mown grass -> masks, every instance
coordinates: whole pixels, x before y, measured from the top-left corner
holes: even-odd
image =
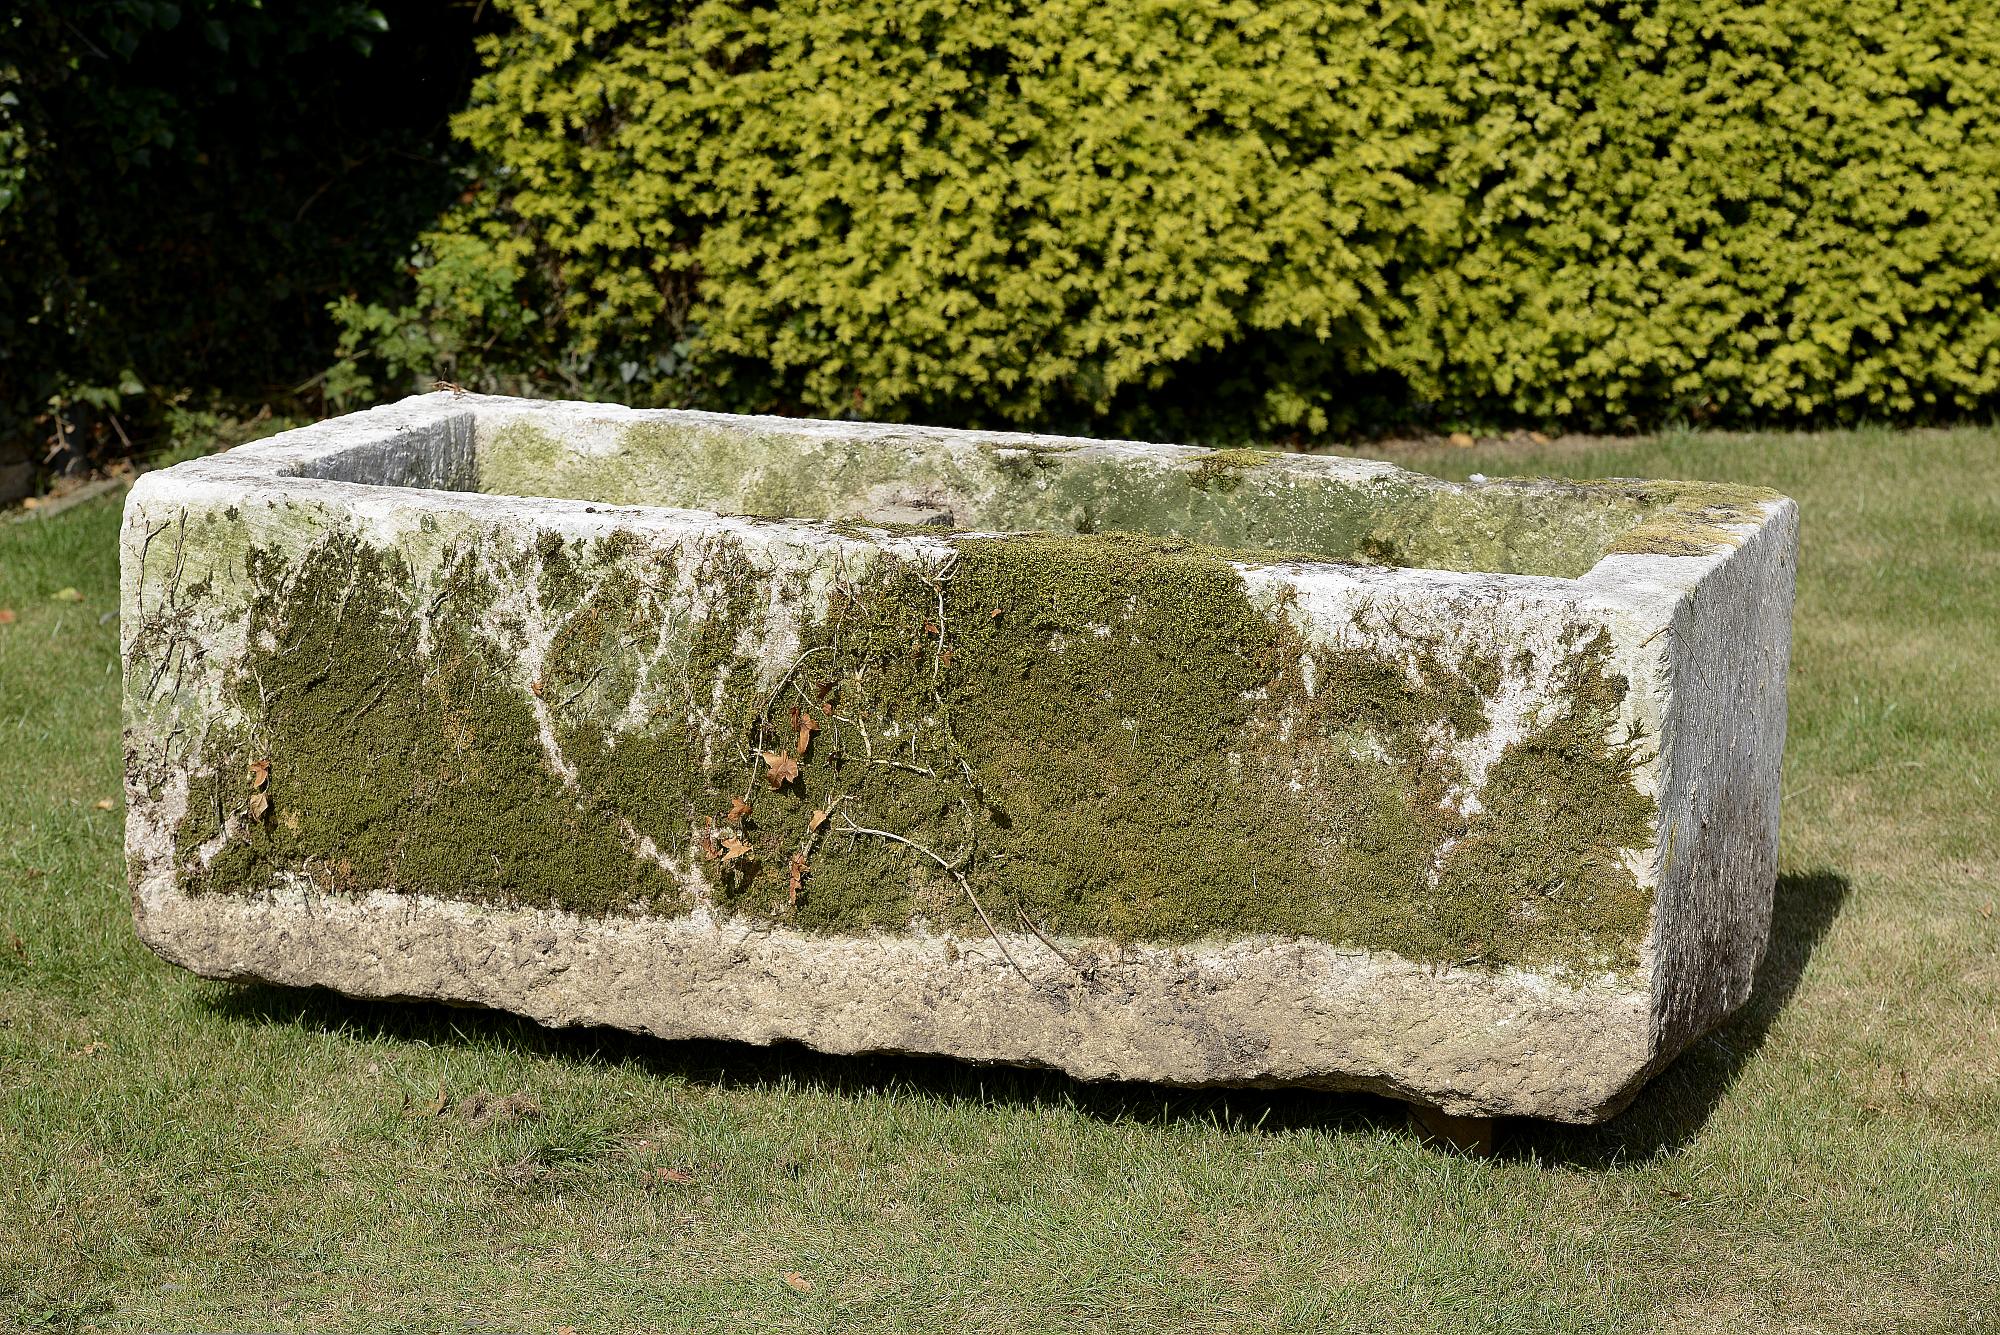
[[[203,982],[159,962],[131,936],[121,866],[117,722],[114,500],[0,533],[0,747],[0,1328],[33,1330],[692,1330],[1961,1331],[2000,1327],[2000,904],[1995,758],[2000,706],[2000,431],[1662,438],[1419,455],[1435,470],[1720,478],[1779,487],[1801,500],[1805,528],[1776,940],[1753,1005],[1662,1076],[1624,1118],[1596,1131],[1510,1125],[1500,1158],[1469,1162],[1422,1147],[1391,1103],[1299,1094],[1084,1087],[1041,1074],[541,1030],[498,1015]],[[466,1116],[479,1093],[526,1096],[541,1112]]]

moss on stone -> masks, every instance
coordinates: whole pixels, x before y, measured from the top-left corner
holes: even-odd
[[[1608,670],[1609,636],[1601,629],[1592,634],[1573,633],[1550,715],[1494,760],[1479,790],[1480,811],[1466,825],[1440,864],[1434,913],[1449,936],[1468,945],[1480,959],[1515,961],[1530,953],[1530,943],[1566,948],[1609,941],[1638,942],[1650,921],[1651,900],[1626,865],[1626,853],[1652,843],[1654,808],[1630,780],[1642,757],[1643,739],[1630,735],[1613,740],[1628,683]],[[1630,963],[1630,953],[1618,953],[1611,962]]]
[[[1150,942],[1253,933],[1311,937],[1438,962],[1625,964],[1644,933],[1650,900],[1622,855],[1650,844],[1649,807],[1633,785],[1634,745],[1609,737],[1625,687],[1609,670],[1604,635],[1574,640],[1546,718],[1498,759],[1468,809],[1460,744],[1485,732],[1502,661],[1366,622],[1347,649],[1307,643],[1281,609],[1254,605],[1228,551],[1134,534],[959,539],[947,568],[866,557],[818,603],[727,536],[657,552],[632,542],[535,539],[515,569],[460,554],[418,588],[397,553],[331,536],[303,560],[253,552],[253,648],[234,681],[242,728],[210,742],[192,790],[179,850],[197,888],[253,893],[287,871],[339,893],[384,888],[597,913],[685,908],[689,890],[660,860],[699,875],[718,910],[825,932],[903,931],[914,921],[980,932],[968,888],[1001,925]],[[494,636],[501,580],[533,581],[550,636],[538,681],[518,681]],[[270,759],[269,815],[249,820],[248,764]],[[762,752],[801,758],[799,777],[773,789]],[[781,622],[796,634],[788,662],[760,659]],[[796,709],[821,725],[801,756]],[[796,897],[786,872],[795,854],[810,868]],[[751,851],[721,860],[724,835]]]
[[[1236,485],[1242,472],[1260,467],[1279,457],[1280,451],[1252,448],[1230,448],[1211,450],[1196,458],[1188,475],[1189,486],[1205,490],[1211,488],[1230,490]]]
[[[1782,498],[1780,493],[1762,488],[1703,482],[1635,483],[1630,493],[1650,510],[1643,522],[1616,538],[1607,548],[1609,553],[1685,556],[1703,556],[1740,544],[1743,535],[1737,530],[1763,522],[1765,505]]]
[[[792,920],[812,930],[891,929],[913,917],[978,932],[978,917],[953,877],[893,833],[960,869],[990,915],[1066,933],[1159,941],[1248,932],[1314,937],[1431,960],[1630,962],[1650,903],[1630,871],[1604,858],[1601,829],[1528,827],[1537,858],[1490,857],[1477,871],[1452,853],[1472,824],[1449,799],[1465,775],[1451,755],[1455,742],[1486,730],[1485,704],[1500,681],[1498,656],[1453,657],[1421,641],[1402,652],[1308,647],[1285,622],[1252,606],[1225,552],[1129,535],[1085,538],[1043,536],[967,541],[942,582],[899,571],[836,608],[817,641],[838,669],[829,729],[795,789],[760,796],[749,836],[773,870],[809,838],[803,822],[812,809],[837,810]],[[1502,769],[1508,793],[1533,793],[1539,765],[1588,804],[1609,788],[1640,822],[1613,821],[1624,848],[1650,842],[1628,755],[1588,730],[1605,719],[1594,702],[1553,742],[1511,749]],[[1578,649],[1567,680],[1616,703],[1624,684],[1606,673],[1596,644]],[[1573,855],[1593,891],[1547,905],[1536,877]],[[1534,910],[1494,925],[1486,909],[1532,902]]]
[[[398,555],[337,534],[312,550],[294,570],[273,552],[252,552],[251,649],[233,682],[242,724],[232,735],[209,739],[176,843],[191,889],[260,890],[287,872],[335,893],[393,889],[454,899],[553,906],[598,914],[637,905],[670,912],[685,902],[681,888],[654,863],[638,857],[599,812],[569,793],[544,756],[530,702],[472,631],[494,590],[468,558],[443,574],[426,610],[434,642],[421,653],[419,610],[408,567]],[[253,818],[251,764],[268,760],[267,812]],[[197,852],[213,840],[220,843],[205,864]]]

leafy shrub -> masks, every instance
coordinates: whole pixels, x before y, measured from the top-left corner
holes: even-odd
[[[553,378],[592,394],[842,414],[1232,435],[1323,433],[1381,413],[1603,424],[1942,416],[1992,404],[2000,375],[2000,15],[1989,1],[1912,7],[1895,0],[1671,0],[1650,4],[1578,0],[1344,3],[1310,0],[962,3],[957,0],[509,0],[512,27],[484,42],[485,72],[455,129],[486,163],[480,189],[435,230],[414,305],[345,309],[349,386],[358,390],[427,339],[488,379]]]

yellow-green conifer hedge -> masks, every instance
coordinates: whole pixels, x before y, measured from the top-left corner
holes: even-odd
[[[488,163],[478,189],[430,236],[414,308],[345,310],[351,363],[428,373],[432,362],[560,377],[587,391],[893,418],[1165,428],[1192,421],[1213,435],[1317,434],[1397,403],[1412,413],[1603,424],[1941,417],[1991,406],[2000,378],[2000,6],[1992,0],[1712,0],[1327,3],[1323,0],[708,0],[509,0],[513,26],[485,44],[486,71],[456,129]]]

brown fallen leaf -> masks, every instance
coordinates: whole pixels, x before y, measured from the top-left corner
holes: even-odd
[[[270,808],[270,800],[267,794],[259,791],[250,795],[247,804],[247,813],[252,821],[262,821],[268,813]]]
[[[94,803],[95,810],[108,811],[113,809],[116,805],[113,799],[105,798],[107,799],[100,799]]]
[[[809,833],[815,833],[824,826],[829,818],[829,811],[825,809],[816,809],[812,812],[809,822]]]
[[[837,683],[831,680],[819,682],[815,688],[815,701],[824,708],[828,698],[836,687]]]
[[[543,693],[543,685],[540,679],[535,679],[529,683],[529,688],[532,694],[537,698],[541,698]]]
[[[689,1184],[695,1181],[695,1177],[691,1172],[678,1168],[664,1168],[656,1171],[654,1175],[657,1180],[681,1184]]]
[[[1002,608],[994,607],[989,614],[989,619],[995,619],[1001,616],[1002,612]]]
[[[71,1055],[80,1058],[89,1057],[107,1049],[109,1045],[103,1040],[94,1040]]]
[[[254,790],[263,789],[268,783],[272,761],[267,758],[250,762],[247,775],[249,786]]]
[[[571,1325],[561,1325],[556,1328],[555,1335],[578,1335],[577,1328]],[[463,393],[463,390],[458,390],[454,387],[455,392]]]
[[[418,1115],[426,1117],[434,1117],[441,1116],[451,1103],[444,1083],[441,1079],[436,1097],[419,1109]]]
[[[822,725],[809,713],[802,713],[796,723],[798,730],[797,752],[801,760],[807,755],[814,735]]]
[[[937,636],[942,633],[940,627],[932,620],[926,619],[922,624],[922,632],[926,635]]]
[[[754,851],[751,845],[732,833],[724,836],[721,842],[722,852],[721,861],[725,866],[744,858],[753,858]]]
[[[524,1093],[497,1096],[486,1090],[480,1090],[468,1098],[459,1101],[453,1110],[459,1118],[475,1129],[521,1120],[538,1120],[542,1115],[542,1108]]]
[[[738,796],[732,796],[729,810],[725,818],[726,823],[737,824],[752,814],[753,809],[751,804],[742,797]]]
[[[772,788],[777,789],[797,779],[799,772],[798,761],[785,752],[761,752],[766,768],[766,778]]]
[[[944,667],[950,667],[953,663],[955,659],[955,650],[947,648],[940,653],[940,665]]]
[[[789,860],[787,889],[790,904],[795,906],[809,870],[807,858],[803,851],[795,851]]]
[[[0,625],[12,624],[16,619],[16,612],[11,608],[0,607]]]
[[[780,1276],[784,1283],[795,1290],[802,1293],[811,1292],[815,1286],[812,1281],[795,1272],[786,1272]]]

